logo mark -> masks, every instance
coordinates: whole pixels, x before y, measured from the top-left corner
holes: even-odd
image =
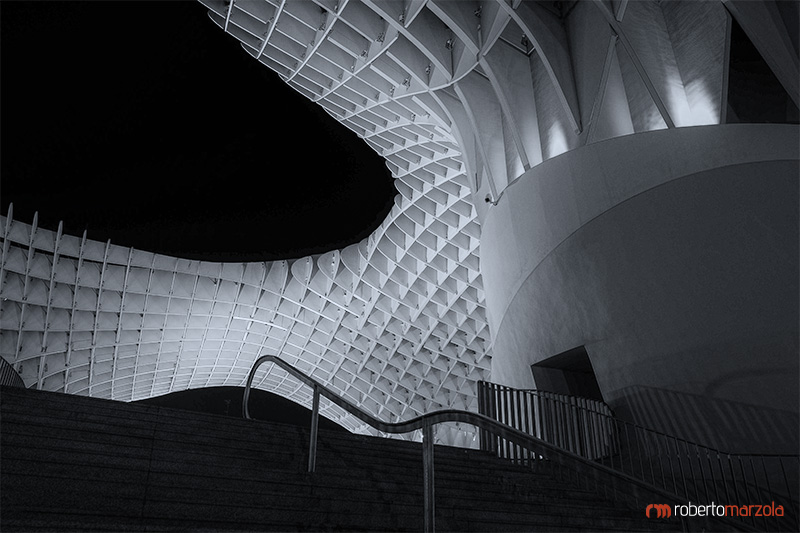
[[[672,514],[672,508],[667,504],[651,504],[646,507],[646,516],[649,518],[654,518],[651,515],[651,510],[655,510],[655,518],[670,518]]]

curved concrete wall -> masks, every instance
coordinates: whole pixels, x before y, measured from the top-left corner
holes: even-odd
[[[743,453],[752,450],[797,453],[798,430],[798,128],[793,126],[733,125],[663,130],[618,138],[581,148],[535,167],[510,186],[485,217],[481,253],[489,323],[494,336],[493,381],[520,387],[535,387],[529,365],[577,346],[585,345],[605,399],[620,416],[720,449]]]

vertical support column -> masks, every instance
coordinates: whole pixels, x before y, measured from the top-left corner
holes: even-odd
[[[69,376],[72,369],[71,363],[72,347],[73,346],[72,339],[75,327],[75,320],[77,309],[77,304],[78,294],[81,278],[81,270],[83,263],[83,259],[85,247],[87,240],[87,230],[84,230],[81,241],[76,267],[75,281],[73,287],[72,304],[70,316],[69,329],[67,335],[67,348],[66,365],[64,389],[63,392],[68,394]],[[137,373],[134,371],[134,380]]]
[[[478,398],[478,408],[479,414],[488,415],[486,396],[486,384],[483,380],[479,381],[477,386]],[[489,449],[487,432],[485,430],[478,428],[480,437],[480,448],[483,452]]]
[[[497,384],[490,384],[490,403],[489,416],[495,420],[499,421],[498,402]],[[499,450],[500,442],[499,437],[494,435],[491,437],[492,441],[492,446],[490,451],[494,454],[499,455]]]
[[[312,412],[311,427],[309,448],[308,471],[311,473],[315,472],[317,441],[318,429],[319,407],[319,400],[320,398],[319,387],[315,384],[313,388],[313,397]]]
[[[433,428],[431,422],[426,422],[423,431],[423,471],[424,493],[424,529],[425,533],[433,533],[435,529],[434,516],[435,518],[434,481],[434,458],[433,435]]]
[[[44,368],[46,364],[47,342],[48,333],[50,329],[51,312],[54,295],[55,277],[56,270],[59,257],[59,247],[61,243],[63,231],[63,222],[59,222],[57,233],[54,245],[54,249],[47,295],[47,304],[44,325],[44,331],[42,335],[41,352],[39,363],[39,370],[36,388],[41,390],[45,379]]]

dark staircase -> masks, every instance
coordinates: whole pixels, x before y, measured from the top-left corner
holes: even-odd
[[[422,449],[421,444],[320,430],[315,474],[306,473],[309,428],[228,417],[2,386],[0,392],[0,531],[27,531],[421,531],[423,527]],[[480,451],[439,446],[435,448],[436,530],[441,531],[640,531],[680,529],[680,522],[646,519],[643,509],[630,509],[560,481],[545,471],[534,472]]]

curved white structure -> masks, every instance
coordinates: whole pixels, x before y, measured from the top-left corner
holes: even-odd
[[[253,361],[264,352],[281,356],[380,418],[391,422],[443,407],[476,410],[475,382],[490,377],[512,385],[533,386],[527,365],[589,341],[587,334],[603,324],[590,317],[591,327],[554,335],[541,344],[541,328],[508,316],[542,318],[555,299],[541,299],[538,285],[526,285],[539,257],[587,223],[588,210],[599,217],[624,196],[616,188],[636,190],[638,174],[627,172],[619,183],[611,183],[593,169],[605,147],[613,147],[613,163],[647,172],[647,143],[668,143],[653,154],[696,163],[704,158],[674,148],[729,135],[745,145],[757,129],[716,132],[736,112],[728,106],[728,60],[732,19],[741,25],[795,105],[798,101],[798,64],[793,7],[771,1],[717,0],[539,2],[514,0],[453,1],[449,0],[201,0],[213,21],[236,38],[250,54],[353,131],[386,158],[400,192],[387,219],[364,243],[318,256],[271,263],[219,264],[182,260],[68,236],[5,218],[3,223],[1,354],[16,366],[29,386],[133,401],[185,388],[242,384]],[[308,406],[312,396],[283,373],[275,370],[257,385]],[[467,445],[474,438],[470,428],[455,428],[441,440]],[[612,385],[598,371],[598,380],[614,405],[618,391],[638,380]],[[357,431],[360,425],[325,405],[322,413]],[[629,323],[618,327],[621,336],[653,334]],[[767,146],[764,159],[798,159],[789,146],[776,156]],[[723,152],[708,168],[721,168],[729,159]],[[661,167],[653,182],[675,176]],[[489,240],[481,241],[481,222],[489,227]],[[789,346],[796,342],[796,330],[785,332]]]
[[[372,241],[316,257],[268,263],[210,263],[178,259],[62,234],[14,221],[11,214],[3,220],[2,354],[15,365],[28,386],[121,400],[137,400],[189,388],[241,384],[258,355],[276,353],[385,420],[399,420],[442,407],[474,409],[474,383],[487,375],[486,328],[477,271],[451,261],[453,269],[444,272],[423,268],[422,277],[400,286],[392,280],[401,274],[377,270],[386,261]],[[301,403],[310,403],[310,392],[278,369],[257,382],[259,386]],[[360,428],[334,406],[323,406],[323,413],[353,430]]]

